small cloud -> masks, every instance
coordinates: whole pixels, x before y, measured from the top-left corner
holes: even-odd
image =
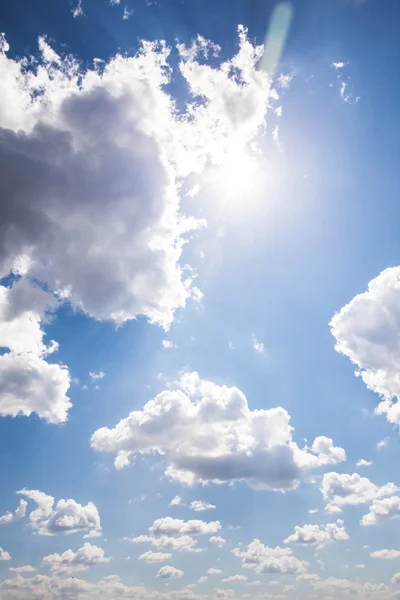
[[[331,68],[332,67],[336,70],[342,69],[345,65],[345,63],[343,62],[334,62],[331,64]]]
[[[209,568],[207,572],[208,574],[213,575],[221,574],[222,572],[222,570],[221,569],[213,568]]]
[[[82,390],[87,391],[88,389],[88,387],[85,383],[82,387]]]
[[[308,509],[308,514],[315,514],[319,512],[318,509],[310,509],[309,511]]]
[[[364,459],[357,460],[356,467],[361,467],[363,466],[368,467],[372,465],[373,465],[373,461],[368,461]]]
[[[205,576],[200,577],[197,581],[198,584],[201,584],[205,582],[206,580],[207,582],[207,577]]]
[[[171,349],[176,348],[176,346],[172,341],[168,340],[162,340],[162,345],[164,349]]]
[[[281,117],[282,115],[282,106],[280,106],[276,108],[275,111],[276,116]]]
[[[196,512],[201,512],[206,510],[215,509],[216,507],[217,506],[211,504],[204,501],[199,500],[197,501],[192,501],[190,504],[190,508],[191,508]]]
[[[178,495],[174,497],[169,504],[169,506],[178,506],[183,504],[182,502],[182,498]]]
[[[73,8],[72,13],[73,17],[76,18],[80,16],[83,16],[84,14],[82,6],[82,0],[78,0],[78,1],[75,7]]]
[[[295,75],[295,72],[285,74],[281,73],[279,77],[277,79],[277,83],[282,89],[288,88]]]
[[[255,350],[260,353],[264,353],[264,346],[263,342],[259,341],[255,335],[254,333],[252,336],[252,345]]]
[[[377,448],[380,449],[387,446],[389,441],[389,438],[387,437],[377,443]]]
[[[134,15],[134,10],[129,10],[127,6],[125,6],[124,9],[123,16],[123,20],[128,20],[130,17]]]
[[[196,184],[191,188],[189,189],[186,195],[190,197],[194,197],[198,194],[200,190],[200,186],[197,184]]]
[[[91,372],[89,372],[90,378],[91,376],[92,381],[96,381],[97,380],[102,379],[105,377],[105,373],[103,371],[99,371],[99,373]]]
[[[230,350],[234,350],[235,348],[235,347],[232,341],[229,341],[228,344],[228,346]]]

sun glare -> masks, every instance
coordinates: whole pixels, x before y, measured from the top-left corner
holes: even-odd
[[[245,200],[253,186],[257,175],[257,160],[244,153],[240,156],[231,157],[220,170],[217,177],[218,181],[218,186],[226,199],[231,200],[240,201]]]

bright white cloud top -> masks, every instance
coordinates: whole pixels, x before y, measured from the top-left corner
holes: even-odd
[[[282,407],[266,410],[251,410],[244,394],[236,388],[230,388],[201,380],[197,373],[185,375],[182,381],[183,390],[166,390],[145,405],[142,411],[133,411],[127,418],[120,421],[114,429],[102,428],[93,433],[91,444],[96,451],[117,453],[115,465],[118,469],[128,466],[130,457],[138,453],[162,453],[167,461],[166,475],[189,486],[197,482],[210,482],[220,483],[244,480],[250,487],[274,490],[287,490],[296,488],[302,480],[306,479],[311,470],[343,461],[347,457],[343,448],[335,447],[331,439],[318,436],[310,447],[301,448],[293,441],[289,415]]]

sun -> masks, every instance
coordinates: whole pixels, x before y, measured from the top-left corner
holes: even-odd
[[[230,201],[240,201],[245,200],[247,196],[252,189],[257,176],[257,160],[245,152],[228,157],[227,159],[218,171],[217,178],[217,185],[225,200]]]

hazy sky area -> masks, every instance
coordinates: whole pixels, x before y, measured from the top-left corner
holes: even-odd
[[[400,596],[400,483],[399,474],[400,374],[399,36],[400,6],[397,0],[4,0],[0,5],[0,568],[0,600],[346,600],[398,600]]]

